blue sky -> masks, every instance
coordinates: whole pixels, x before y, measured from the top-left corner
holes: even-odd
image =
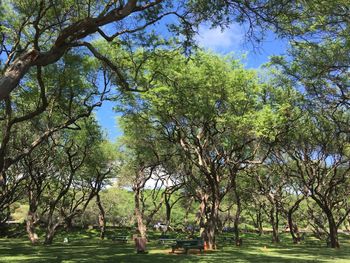
[[[287,42],[276,38],[276,36],[271,32],[267,32],[264,41],[260,43],[258,49],[254,49],[252,45],[245,40],[245,31],[244,27],[233,23],[230,27],[222,31],[220,28],[213,28],[213,29],[206,25],[200,26],[196,40],[201,47],[223,54],[232,53],[237,54],[237,58],[240,58],[243,54],[247,55],[243,62],[247,68],[258,68],[263,64],[269,61],[269,57],[273,55],[283,55],[287,47]],[[96,112],[97,119],[110,141],[114,142],[122,133],[118,126],[117,119],[118,114],[113,111],[114,103],[106,101]]]

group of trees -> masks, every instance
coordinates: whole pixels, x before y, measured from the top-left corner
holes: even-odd
[[[347,0],[295,1],[266,0],[244,1],[172,1],[168,0],[90,1],[35,1],[18,0],[0,2],[0,123],[0,221],[3,225],[8,219],[11,205],[18,200],[29,202],[27,232],[32,242],[36,244],[35,225],[44,221],[46,229],[45,243],[50,243],[58,226],[64,223],[69,227],[74,217],[83,213],[92,199],[96,197],[102,239],[106,223],[105,213],[99,193],[117,164],[118,181],[134,191],[135,214],[140,234],[144,236],[149,223],[162,206],[166,207],[166,222],[170,224],[172,208],[186,199],[189,212],[195,201],[199,208],[197,215],[202,235],[210,248],[214,248],[216,235],[224,222],[222,215],[234,206],[235,243],[240,246],[239,225],[242,213],[253,213],[258,229],[262,229],[263,212],[268,215],[273,231],[274,241],[278,241],[279,219],[281,215],[287,218],[293,239],[298,242],[300,238],[294,217],[300,205],[307,204],[308,219],[319,236],[327,234],[331,248],[338,246],[337,232],[349,215],[349,60],[349,4]],[[267,68],[266,78],[260,78],[256,72],[246,69],[230,56],[223,57],[196,49],[194,38],[198,27],[203,21],[224,28],[235,22],[246,26],[249,42],[258,45],[267,29],[289,41],[288,57],[273,57]],[[115,100],[119,111],[123,113],[121,124],[125,133],[117,150],[105,141],[92,112],[106,100]],[[145,185],[152,179],[157,182],[147,204],[145,200]]]
[[[321,103],[310,101],[307,95],[299,91],[282,75],[272,73],[271,78],[265,82],[261,82],[254,71],[244,69],[237,60],[199,51],[192,55],[190,60],[176,52],[163,50],[155,61],[150,61],[144,78],[151,77],[153,82],[152,90],[126,98],[125,103],[120,105],[120,110],[124,112],[121,122],[125,133],[123,142],[125,155],[133,157],[132,162],[126,161],[135,175],[134,182],[139,186],[132,188],[137,194],[151,176],[171,178],[171,187],[179,186],[181,194],[193,197],[199,205],[198,219],[203,237],[210,248],[215,248],[215,237],[221,227],[220,212],[223,202],[229,197],[235,208],[234,224],[236,245],[240,245],[242,241],[239,236],[239,223],[242,210],[251,203],[258,203],[258,207],[267,211],[273,232],[273,241],[278,242],[279,216],[287,219],[294,241],[299,243],[300,237],[293,216],[302,201],[309,202],[310,212],[319,207],[317,213],[324,215],[326,220],[320,222],[318,217],[310,218],[322,233],[326,234],[332,247],[338,246],[337,231],[349,214],[349,138],[342,123],[347,123],[348,112],[342,108],[330,110]],[[163,70],[156,76],[147,76],[148,72],[153,72],[155,68]],[[334,118],[340,121],[335,124]],[[166,192],[167,187],[161,189]]]

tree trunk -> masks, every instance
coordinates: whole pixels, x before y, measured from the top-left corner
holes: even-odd
[[[301,238],[300,235],[297,225],[293,223],[293,220],[292,216],[295,209],[291,208],[293,209],[289,209],[288,212],[287,216],[289,229],[293,240],[293,243],[296,244],[300,243]]]
[[[241,246],[242,244],[242,239],[241,239],[239,234],[240,234],[239,226],[240,216],[240,210],[239,212],[237,207],[237,211],[235,216],[234,223],[235,244],[237,246]]]
[[[39,52],[35,50],[31,50],[21,55],[13,61],[12,65],[5,71],[4,75],[0,77],[0,100],[2,100],[10,95],[11,91],[15,88],[23,77],[28,71],[33,61],[36,60],[39,55]]]
[[[291,210],[290,211],[289,209],[287,218],[288,220],[288,224],[291,236],[292,236],[293,243],[296,244],[300,243],[300,237],[299,233],[298,228],[293,222]]]
[[[166,213],[166,231],[165,231],[166,233],[169,229],[171,221],[171,212],[172,208],[170,204],[170,197],[165,196],[164,201],[165,201]]]
[[[71,216],[69,216],[65,218],[65,227],[67,231],[71,231],[73,228],[73,217]]]
[[[38,243],[39,241],[37,234],[35,232],[35,226],[36,216],[36,212],[31,209],[31,206],[28,212],[26,223],[26,229],[30,242],[34,245]]]
[[[275,243],[279,243],[278,225],[278,210],[273,207],[270,211],[270,221],[272,228],[272,242]]]
[[[237,246],[241,246],[242,244],[242,240],[240,237],[239,225],[241,212],[241,200],[239,196],[236,188],[236,184],[235,183],[234,188],[235,186],[234,191],[236,199],[237,208],[234,221],[234,227],[235,241],[235,245]]]
[[[55,235],[55,231],[56,229],[52,226],[48,227],[47,226],[45,237],[45,245],[51,245],[53,241],[53,239]]]
[[[27,214],[26,225],[26,229],[30,242],[34,245],[38,243],[39,241],[38,236],[35,232],[35,225],[37,221],[37,212],[36,214],[38,202],[37,201],[37,196],[35,192],[30,188],[28,189],[29,209]]]
[[[327,216],[329,227],[329,247],[334,248],[339,248],[338,233],[337,231],[338,229],[331,212],[329,211],[328,210]]]
[[[260,237],[263,233],[262,217],[261,208],[259,208],[259,212],[258,210],[256,216],[257,225],[258,233]]]
[[[45,239],[44,244],[48,245],[52,244],[54,237],[56,233],[56,230],[59,225],[59,222],[54,223],[53,220],[53,212],[50,212],[48,218],[48,222],[46,230]]]
[[[215,239],[216,225],[214,221],[215,220],[209,220],[206,226],[203,237],[204,237],[204,241],[206,242],[207,249],[212,250],[216,249]]]
[[[53,241],[56,231],[56,224],[49,224],[47,227],[46,232],[44,244],[49,245],[53,243]]]
[[[105,212],[100,199],[100,195],[98,193],[96,196],[96,203],[99,209],[99,214],[98,218],[100,230],[100,237],[102,241],[105,237],[106,220],[105,219]]]
[[[135,211],[134,211],[137,222],[137,225],[138,231],[141,237],[144,238],[146,237],[146,226],[143,221],[143,214],[141,210],[141,196],[140,189],[138,188],[136,189],[134,189],[135,197],[134,195],[135,205]]]
[[[210,214],[208,215],[207,216],[208,220],[206,224],[205,223],[204,240],[206,243],[207,249],[212,250],[216,249],[216,234],[218,226],[219,216],[219,200],[217,197],[213,197],[214,200],[212,200],[212,206],[210,210]]]

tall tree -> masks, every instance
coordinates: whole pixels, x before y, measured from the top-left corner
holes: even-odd
[[[283,118],[283,106],[279,105],[274,109],[264,102],[267,98],[264,86],[259,83],[254,72],[245,69],[236,61],[229,57],[222,57],[202,52],[195,53],[189,61],[183,56],[178,53],[158,50],[161,55],[158,59],[148,63],[149,69],[144,71],[144,78],[152,80],[153,88],[146,93],[141,94],[129,102],[133,107],[124,107],[127,116],[136,115],[150,125],[159,138],[167,139],[191,164],[192,168],[188,171],[203,189],[201,198],[206,216],[203,235],[210,248],[215,248],[215,237],[218,227],[220,203],[226,194],[234,185],[237,172],[251,164],[261,162],[267,152],[261,146],[264,142],[273,141],[278,134],[278,129],[271,130],[271,126],[278,128],[279,123]],[[149,74],[155,69],[159,70],[157,75]]]

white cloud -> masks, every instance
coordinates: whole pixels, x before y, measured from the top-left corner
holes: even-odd
[[[211,28],[206,25],[201,25],[199,28],[198,34],[196,38],[197,42],[200,46],[204,48],[214,50],[212,51],[227,53],[233,51],[237,51],[243,43],[244,38],[244,34],[242,28],[236,24],[232,24],[230,27],[223,30],[220,28]]]

